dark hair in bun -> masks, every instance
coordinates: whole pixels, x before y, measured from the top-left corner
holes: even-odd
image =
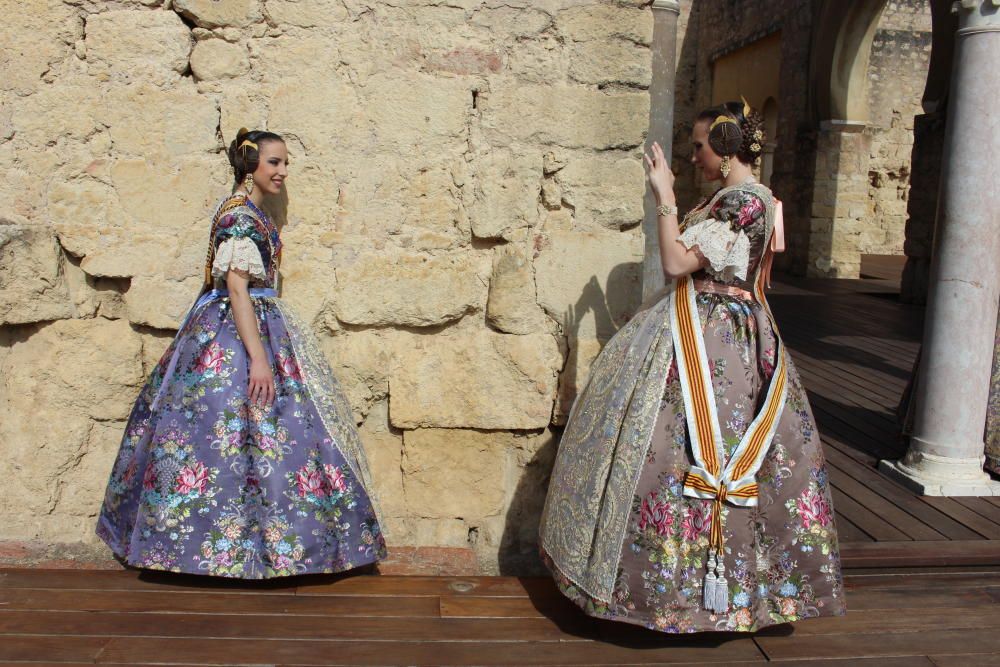
[[[229,161],[233,169],[235,182],[240,183],[245,179],[246,175],[255,172],[259,164],[260,155],[259,151],[261,144],[270,141],[284,142],[283,138],[275,133],[262,130],[254,130],[248,131],[242,128],[235,138],[231,143],[227,152]],[[249,144],[243,145],[246,140]]]
[[[761,154],[764,142],[763,119],[759,112],[752,108],[745,116],[743,102],[728,102],[704,110],[696,117],[696,122],[707,121],[711,124],[720,116],[731,118],[735,123],[724,122],[718,124],[709,131],[709,145],[715,153],[721,156],[735,156],[742,162],[753,165]]]

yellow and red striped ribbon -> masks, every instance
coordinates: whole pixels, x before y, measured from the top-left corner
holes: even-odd
[[[725,455],[701,323],[698,315],[695,290],[689,276],[676,280],[671,307],[672,332],[693,455],[695,464],[685,477],[684,495],[714,500],[711,522],[710,548],[720,552],[723,546],[722,517],[722,503],[748,507],[757,505],[758,488],[755,477],[768,450],[785,404],[787,389],[787,365],[784,347],[775,329],[777,344],[776,354],[777,364],[763,404],[727,463]],[[760,274],[755,284],[755,295],[774,325],[773,319],[763,293],[764,275]]]

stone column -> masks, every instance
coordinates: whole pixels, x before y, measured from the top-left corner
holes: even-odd
[[[672,155],[677,41],[677,25],[681,7],[676,0],[654,0],[652,5],[654,26],[651,48],[652,54],[652,75],[649,91],[650,101],[649,128],[646,147],[647,152],[654,141],[659,142],[668,158]],[[647,187],[644,208],[643,230],[645,242],[642,281],[644,299],[664,286],[664,278],[659,256],[656,205],[651,190]]]
[[[996,157],[1000,152],[1000,115],[996,111],[996,91],[1000,89],[1000,25],[999,0],[963,0],[954,4],[959,16],[954,70],[951,83],[937,226],[921,366],[917,380],[914,429],[909,451],[901,461],[879,463],[883,471],[925,495],[1000,495],[1000,483],[992,482],[982,468],[984,449],[983,439],[1000,285],[1000,226],[997,215],[1000,199],[994,174]]]

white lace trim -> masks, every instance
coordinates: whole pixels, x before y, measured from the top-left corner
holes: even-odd
[[[266,272],[260,252],[252,240],[245,237],[227,238],[217,249],[212,269],[212,275],[216,278],[224,279],[231,268],[248,273],[254,278],[261,281],[266,280]]]
[[[750,257],[750,240],[743,231],[733,231],[729,223],[710,218],[689,228],[681,234],[678,240],[689,250],[697,245],[699,253],[709,261],[708,271],[721,281],[728,282],[735,278],[746,281]]]

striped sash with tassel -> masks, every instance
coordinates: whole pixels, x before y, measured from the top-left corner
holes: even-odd
[[[703,608],[716,613],[725,613],[729,607],[729,589],[725,576],[722,504],[727,503],[739,507],[756,506],[758,493],[756,475],[767,453],[786,401],[787,385],[787,369],[786,352],[776,329],[776,365],[764,402],[737,447],[726,461],[702,328],[696,304],[696,291],[689,276],[677,279],[670,308],[673,340],[684,400],[687,423],[695,462],[685,478],[684,495],[713,501],[707,569],[703,587]],[[774,326],[774,321],[764,295],[765,272],[758,272],[754,294]]]

